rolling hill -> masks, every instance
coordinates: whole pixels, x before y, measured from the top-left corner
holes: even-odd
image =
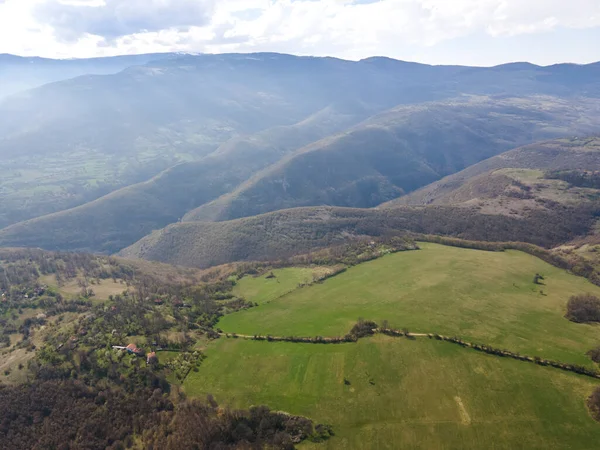
[[[350,207],[372,207],[462,169],[491,156],[526,143],[560,136],[586,134],[600,129],[595,116],[600,112],[595,101],[576,100],[572,102],[549,97],[509,98],[468,97],[451,102],[434,103],[394,108],[340,134],[315,143],[301,149],[261,172],[232,192],[187,214],[184,221],[229,220],[292,207],[326,205]]]
[[[371,207],[410,191],[489,156],[524,143],[565,134],[587,133],[600,129],[600,108],[596,101],[581,99],[564,100],[546,97],[510,99],[476,97],[463,100],[397,107],[338,134],[339,130],[356,122],[369,113],[355,105],[333,105],[292,127],[274,128],[243,139],[234,139],[199,161],[177,165],[148,181],[122,189],[79,207],[13,225],[0,231],[0,246],[33,246],[51,249],[116,252],[150,233],[184,217],[184,221],[213,219],[224,220],[302,205],[332,205],[352,207]],[[305,147],[307,141],[334,134]]]
[[[581,137],[538,143],[515,149],[473,165],[462,171],[444,178],[410,194],[380,206],[385,208],[403,205],[458,205],[473,206],[478,203],[494,200],[521,202],[544,196],[541,184],[537,190],[514,184],[515,180],[528,184],[537,180],[539,184],[547,171],[567,170],[594,171],[600,170],[600,137]],[[553,197],[549,200],[572,202],[585,200],[585,196],[574,197],[567,195],[568,187],[563,183],[546,181],[545,189],[549,189],[548,183],[552,183],[554,187]],[[585,194],[584,190],[572,189],[570,194]],[[493,212],[493,206],[489,206],[485,210]],[[518,194],[525,189],[527,194]],[[545,191],[546,196],[553,193]],[[562,186],[561,192],[556,191]]]
[[[346,241],[356,236],[378,236],[409,231],[420,233],[453,236],[467,239],[489,241],[523,241],[545,246],[554,246],[589,232],[594,223],[594,210],[587,207],[572,207],[558,205],[551,209],[532,210],[523,216],[515,217],[482,213],[475,209],[436,206],[414,207],[401,207],[382,209],[359,209],[332,207],[316,207],[285,210],[224,222],[185,222],[170,225],[145,237],[118,254],[128,258],[138,258],[184,266],[203,268],[235,261],[254,260],[269,260],[283,258]]]
[[[321,283],[298,287],[259,306],[224,316],[216,326],[229,335],[207,345],[207,360],[182,383],[187,396],[202,398],[211,393],[218,401],[239,409],[264,402],[294,414],[304,414],[333,425],[336,435],[328,442],[308,448],[418,449],[543,448],[592,449],[600,430],[586,409],[585,401],[598,384],[598,380],[508,358],[484,354],[469,348],[434,339],[434,335],[460,336],[468,342],[483,343],[522,354],[573,362],[598,368],[584,353],[598,344],[599,330],[595,325],[570,323],[563,315],[569,296],[582,291],[600,295],[599,287],[522,252],[487,252],[421,243],[421,250],[396,253],[359,265]],[[359,316],[398,329],[405,326],[413,335],[412,340],[378,334],[353,343],[325,344],[271,341],[266,336],[337,336],[348,332]],[[253,277],[253,284],[286,283],[294,268]],[[546,275],[545,286],[536,286],[531,279],[536,272]],[[239,293],[252,302],[257,299],[250,290]],[[262,342],[251,338],[255,335],[265,336]]]
[[[150,180],[120,189],[94,201],[75,208],[34,219],[8,227],[1,231],[10,240],[16,238],[23,245],[49,248],[78,250],[87,249],[105,252],[115,252],[132,243],[154,230],[178,221],[187,211],[198,205],[210,201],[227,192],[248,178],[256,171],[276,161],[286,154],[314,139],[318,139],[360,121],[364,116],[364,112],[349,113],[333,105],[294,125],[276,127],[254,134],[229,140],[213,153],[197,161],[179,164],[162,172]]]

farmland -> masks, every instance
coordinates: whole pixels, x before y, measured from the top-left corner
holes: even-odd
[[[571,295],[588,292],[599,295],[600,289],[581,277],[576,277],[529,255],[516,251],[488,252],[421,243],[421,250],[394,254],[354,267],[323,283],[299,289],[260,307],[226,316],[218,325],[223,331],[252,335],[340,336],[346,334],[359,317],[380,322],[387,319],[394,328],[406,328],[414,332],[435,333],[460,337],[468,341],[483,343],[533,356],[538,356],[576,364],[592,364],[584,354],[600,342],[600,327],[571,323],[564,318],[566,302]],[[536,272],[544,276],[544,284],[536,285],[533,281]]]
[[[189,395],[203,397],[210,392],[221,403],[240,408],[258,404],[269,404],[272,408],[311,417],[315,420],[333,425],[337,436],[317,448],[395,449],[400,448],[439,449],[522,448],[590,448],[591,442],[600,438],[600,427],[588,414],[584,401],[598,383],[590,379],[534,365],[477,353],[446,343],[423,338],[415,341],[378,336],[354,344],[326,345],[258,342],[239,339],[223,339],[206,351],[207,358],[198,372],[190,374],[184,386]]]
[[[187,394],[195,398],[212,394],[220,403],[238,408],[265,403],[277,410],[303,415],[333,426],[337,436],[318,448],[436,449],[449,448],[477,449],[482,448],[591,448],[600,435],[600,428],[586,409],[586,400],[600,381],[521,361],[484,354],[423,336],[413,340],[377,335],[354,343],[314,344],[258,341],[229,337],[209,343],[200,371],[190,373],[183,386]],[[584,353],[600,342],[598,326],[571,323],[563,316],[569,295],[585,292],[599,294],[599,287],[519,251],[488,252],[421,243],[419,251],[401,252],[355,266],[327,281],[297,288],[287,294],[276,286],[294,287],[309,268],[291,268],[272,272],[275,277],[248,277],[237,282],[235,293],[260,306],[225,316],[218,325],[226,332],[250,335],[297,336],[337,336],[346,334],[359,317],[376,321],[388,320],[391,327],[405,327],[414,332],[438,333],[509,349],[514,352],[596,367]],[[542,284],[533,284],[535,273],[544,276]]]

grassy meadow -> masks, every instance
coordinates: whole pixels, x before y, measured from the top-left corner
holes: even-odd
[[[257,277],[247,276],[238,281],[233,291],[234,294],[261,305],[284,295],[298,288],[298,284],[306,284],[312,282],[313,278],[313,270],[309,268],[285,268],[272,271],[276,278],[267,278],[269,273]]]
[[[110,279],[105,279],[96,284],[89,284],[89,288],[93,290],[95,295],[91,299],[94,301],[107,301],[111,295],[118,295],[127,290],[127,285],[120,280],[114,281]],[[79,283],[79,278],[69,280],[60,286],[57,283],[55,275],[40,276],[40,282],[45,284],[57,290],[59,293],[68,298],[76,298],[80,294],[82,289]]]
[[[299,289],[253,309],[225,316],[218,325],[223,331],[244,334],[315,336],[334,336],[346,334],[359,317],[376,321],[388,320],[392,327],[406,328],[413,332],[434,333],[460,337],[473,342],[483,343],[533,356],[540,356],[565,362],[592,365],[585,353],[600,344],[600,326],[571,323],[563,317],[570,295],[589,292],[600,296],[600,288],[583,279],[556,268],[534,257],[518,251],[489,252],[422,243],[421,250],[396,253],[351,268],[341,274],[322,283]],[[256,278],[251,284],[241,279],[237,293],[253,301],[260,290],[254,285],[261,280]],[[297,276],[293,270],[277,275],[281,284],[288,283],[288,277]],[[533,278],[537,272],[545,276],[544,285],[534,285]],[[244,292],[250,284],[252,289]]]
[[[292,267],[273,270],[274,271],[255,277],[251,276],[247,276],[238,281],[234,288],[233,293],[238,296],[261,305],[269,302],[293,291],[298,288],[299,285],[312,283],[314,276],[321,276],[331,270],[325,267],[305,268],[298,268]],[[270,277],[271,272],[275,277]]]
[[[264,403],[274,409],[307,416],[318,422],[332,424],[337,435],[325,444],[311,444],[302,448],[345,449],[532,449],[590,449],[600,438],[600,426],[589,415],[584,401],[598,383],[591,379],[547,368],[469,351],[448,343],[423,338],[412,341],[379,335],[354,344],[326,345],[259,342],[239,339],[221,339],[206,349],[207,358],[198,372],[191,372],[183,386],[188,395],[202,397],[210,393],[221,403],[240,408]]]
[[[327,345],[257,341],[223,337],[206,345],[206,358],[198,372],[191,372],[182,387],[189,396],[201,398],[211,393],[223,405],[242,408],[260,404],[332,425],[337,436],[323,444],[304,444],[301,448],[346,449],[593,449],[600,438],[600,425],[591,418],[585,401],[600,381],[551,368],[477,352],[422,336],[413,340],[377,335],[351,343]],[[388,320],[393,327],[405,327],[414,332],[434,332],[567,362],[594,365],[584,353],[600,343],[600,327],[571,323],[563,317],[569,296],[586,291],[600,295],[600,289],[584,279],[555,268],[534,257],[515,251],[495,253],[423,243],[418,251],[401,252],[349,268],[346,272],[320,283],[287,292],[309,275],[309,269],[293,268],[274,271],[276,278],[252,277],[239,280],[235,292],[260,306],[223,317],[218,326],[229,333],[266,335],[331,336],[346,334],[359,317],[377,321]],[[545,276],[544,286],[532,283],[536,272]]]

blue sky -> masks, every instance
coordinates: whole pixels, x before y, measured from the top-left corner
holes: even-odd
[[[435,64],[493,65],[513,61],[528,61],[543,65],[561,62],[587,63],[600,60],[600,0],[0,0],[0,52],[51,57],[81,57],[168,51],[197,52],[241,52],[270,51],[358,59],[376,55]]]

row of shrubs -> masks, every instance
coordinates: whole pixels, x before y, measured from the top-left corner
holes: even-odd
[[[406,337],[410,338],[411,334],[406,330],[399,330],[388,328],[379,328],[375,322],[360,319],[348,334],[342,337],[326,337],[320,336],[312,337],[308,337],[286,336],[288,337],[254,335],[250,339],[259,341],[305,343],[324,344],[338,344],[358,341],[358,339],[379,333],[395,337]],[[556,361],[544,359],[537,356],[533,357],[522,355],[519,353],[497,348],[484,344],[477,344],[468,342],[456,337],[449,337],[437,334],[427,334],[428,338],[454,343],[466,348],[471,348],[488,354],[515,359],[521,361],[531,362],[543,366],[548,366],[575,373],[595,378],[600,378],[600,373],[592,369],[579,365],[571,364],[567,364]],[[227,337],[237,338],[237,334],[227,334]]]
[[[347,335],[343,336],[333,337],[325,337],[321,336],[311,337],[286,336],[258,335],[253,335],[250,339],[259,341],[278,342],[308,343],[321,344],[336,344],[353,342],[357,342],[358,339],[372,335],[379,331],[378,326],[375,322],[359,319],[357,323],[356,323]],[[225,337],[232,338],[239,338],[240,336],[234,333],[227,333]]]
[[[250,338],[253,340],[259,341],[278,342],[309,343],[318,344],[336,344],[352,342],[355,342],[359,339],[349,334],[339,337],[325,337],[321,336],[311,337],[285,336],[273,336],[269,335],[265,336],[261,335],[255,335]],[[227,337],[238,338],[237,334],[228,334]]]
[[[556,361],[544,359],[536,356],[534,357],[526,356],[506,350],[496,348],[483,344],[476,344],[464,341],[456,337],[449,337],[436,334],[428,334],[428,338],[454,343],[466,348],[471,348],[486,353],[498,356],[511,358],[522,361],[531,362],[543,366],[549,366],[563,370],[595,378],[600,378],[600,373],[592,369],[587,368],[583,366],[571,364],[567,364]]]

